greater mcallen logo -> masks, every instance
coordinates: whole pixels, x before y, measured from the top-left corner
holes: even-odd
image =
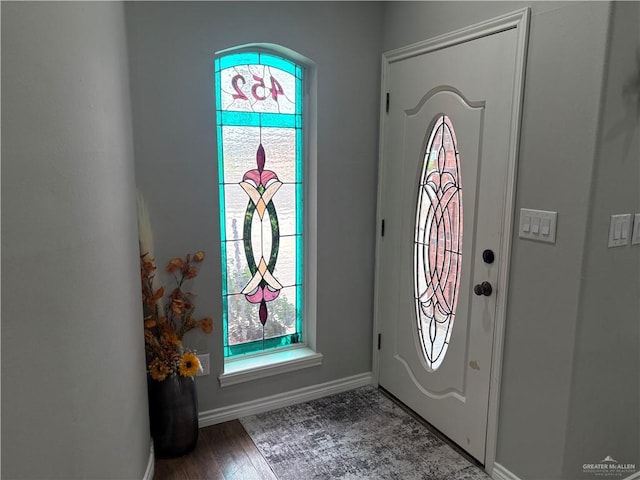
[[[583,472],[593,474],[596,476],[609,477],[622,477],[634,473],[636,470],[636,464],[621,463],[609,456],[607,456],[598,463],[593,464],[587,463],[583,464]]]

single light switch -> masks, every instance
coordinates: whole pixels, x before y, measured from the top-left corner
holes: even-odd
[[[614,247],[625,246],[629,244],[629,234],[631,223],[631,214],[620,214],[618,215],[612,215],[610,219],[610,225],[608,247]]]
[[[532,219],[532,227],[531,231],[535,234],[536,234],[539,232],[540,222],[540,218],[536,216]]]
[[[555,243],[557,219],[557,212],[549,211],[526,209],[522,208],[520,214],[520,220],[519,237],[526,239],[536,240],[548,243]]]
[[[550,219],[548,218],[542,218],[541,229],[542,236],[543,235],[549,235],[550,231]]]

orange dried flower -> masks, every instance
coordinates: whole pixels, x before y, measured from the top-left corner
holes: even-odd
[[[144,323],[145,328],[152,328],[156,326],[156,321],[153,319],[146,319]]]
[[[147,296],[146,301],[147,306],[151,308],[156,303],[164,296],[164,287],[160,287],[153,295]]]
[[[192,266],[188,268],[188,269],[185,276],[186,279],[191,279],[196,277],[197,275],[197,268]]]
[[[174,298],[171,303],[171,311],[176,315],[181,315],[183,310],[185,306],[185,304],[183,300],[178,298]]]
[[[202,319],[199,323],[200,323],[200,327],[204,333],[208,334],[212,332],[212,324],[213,322],[212,318],[207,317],[207,318]]]
[[[164,295],[164,287],[160,287],[156,292],[153,297],[157,300],[161,299]]]
[[[165,342],[176,346],[181,344],[181,342],[177,335],[173,329],[167,325],[163,331],[162,335]]]
[[[149,371],[152,378],[157,381],[163,381],[167,376],[170,372],[170,368],[163,362],[156,358],[151,363],[149,367]]]
[[[151,259],[147,259],[142,261],[142,270],[146,273],[150,273],[157,269],[156,268],[154,263]]]
[[[203,261],[205,257],[205,253],[203,251],[199,251],[194,254],[193,259],[194,261],[199,262]]]
[[[167,266],[167,270],[169,273],[173,273],[176,269],[180,269],[179,270],[183,269],[185,265],[183,260],[177,257],[170,260]]]

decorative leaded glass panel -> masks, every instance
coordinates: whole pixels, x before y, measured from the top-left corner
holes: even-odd
[[[221,56],[215,60],[216,104],[223,286],[224,355],[228,357],[301,342],[302,321],[303,235],[302,91],[303,69],[290,61],[272,54],[257,52],[243,52]]]
[[[424,158],[417,201],[414,247],[414,284],[417,327],[423,354],[429,368],[435,370],[440,366],[446,355],[454,322],[461,274],[463,219],[460,161],[455,132],[449,116],[439,114],[430,133]]]

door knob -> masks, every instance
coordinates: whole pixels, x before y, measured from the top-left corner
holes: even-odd
[[[483,251],[482,256],[484,262],[488,264],[492,264],[494,262],[495,258],[494,252],[489,249],[487,249]]]
[[[480,284],[478,284],[474,286],[474,293],[479,296],[490,296],[492,293],[492,288],[491,284],[487,281],[484,281]]]

